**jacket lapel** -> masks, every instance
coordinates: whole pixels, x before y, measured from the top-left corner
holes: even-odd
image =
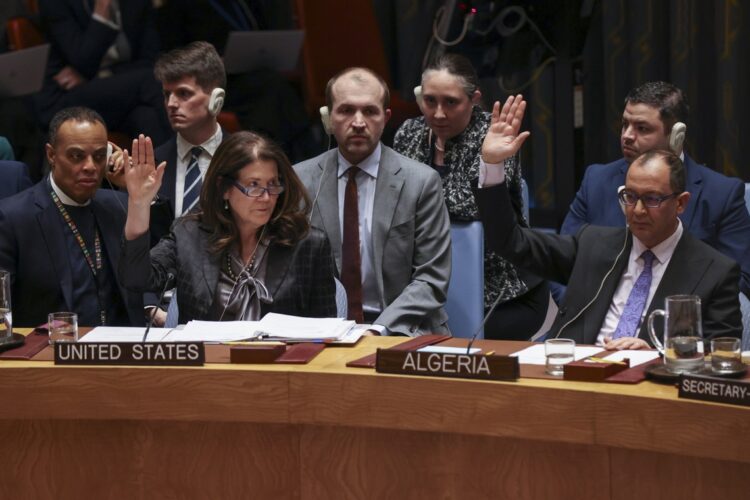
[[[38,228],[47,251],[49,261],[51,262],[56,274],[56,278],[59,283],[67,309],[71,311],[73,307],[72,298],[72,272],[70,268],[68,251],[65,241],[65,235],[63,231],[67,229],[50,195],[51,187],[47,178],[36,185],[34,196],[35,204],[39,210],[37,216]]]
[[[279,295],[279,290],[287,275],[291,264],[294,250],[290,247],[271,244],[267,252],[268,258],[265,276],[265,285],[272,297],[275,298]]]
[[[332,154],[327,155],[318,166],[321,170],[318,192],[312,194],[316,198],[313,210],[313,223],[325,232],[333,251],[337,267],[341,270],[341,247],[342,243],[340,230],[338,190],[338,164],[336,150],[332,150]]]
[[[702,177],[694,161],[686,154],[685,156],[686,182],[686,190],[692,194],[684,212],[680,216],[685,229],[692,227],[693,223],[693,218],[696,213],[696,208],[700,203],[703,185],[702,181]]]
[[[383,252],[389,229],[391,228],[394,216],[404,181],[402,170],[392,150],[383,145],[381,155],[373,206],[372,223],[372,244],[375,275],[377,279],[381,297],[384,296],[382,277],[383,273],[382,265],[383,259]]]

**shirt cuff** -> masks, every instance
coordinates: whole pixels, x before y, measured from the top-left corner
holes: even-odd
[[[100,22],[113,29],[119,31],[121,30],[120,26],[119,26],[112,21],[103,17],[103,16],[100,15],[96,13],[92,14],[92,18],[96,21]]]
[[[373,324],[374,325],[370,325],[369,330],[377,331],[381,336],[386,336],[390,335],[388,330],[385,326]]]
[[[505,177],[504,162],[498,163],[485,163],[483,159],[480,156],[479,173],[479,178],[478,187],[480,188],[489,187],[504,183]]]

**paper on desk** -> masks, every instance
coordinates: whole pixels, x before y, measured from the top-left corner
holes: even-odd
[[[165,340],[175,342],[226,342],[246,340],[255,337],[255,333],[259,322],[255,321],[202,321],[194,320],[188,322],[182,330],[172,330],[165,338]]]
[[[88,333],[80,338],[79,342],[142,342],[145,330],[143,327],[113,327],[101,326],[93,329]],[[168,328],[151,328],[148,335],[147,341],[152,342],[159,342],[164,341],[164,337],[172,330]]]
[[[464,347],[458,347],[436,346],[433,345],[420,348],[416,351],[423,352],[431,353],[452,354],[466,354],[468,350]],[[481,350],[480,348],[471,348],[469,352],[471,354],[475,354]]]
[[[352,321],[348,321],[341,318],[309,318],[273,313],[269,313],[262,318],[257,327],[259,337],[266,339],[294,340],[341,339],[347,334],[356,323]]]
[[[518,357],[520,364],[545,365],[546,363],[545,348],[544,344],[537,344],[511,354],[510,356]],[[574,360],[577,361],[586,357],[591,356],[604,350],[600,347],[592,346],[575,346]]]
[[[650,361],[659,357],[658,351],[642,350],[623,350],[621,351],[617,351],[603,358],[614,361],[622,361],[626,358],[629,358],[630,362],[630,368]]]

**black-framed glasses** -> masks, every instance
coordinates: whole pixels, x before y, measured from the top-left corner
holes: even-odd
[[[660,207],[661,203],[666,200],[677,197],[681,193],[674,192],[670,194],[661,196],[653,194],[638,195],[628,190],[623,190],[618,193],[619,200],[625,205],[634,206],[640,199],[644,206],[650,208],[656,208]]]
[[[284,191],[284,186],[281,184],[271,184],[266,187],[256,186],[245,187],[236,180],[231,183],[245,195],[249,197],[261,197],[265,193],[269,193],[269,196],[277,196]]]

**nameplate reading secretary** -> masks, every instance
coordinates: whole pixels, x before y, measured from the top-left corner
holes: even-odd
[[[54,346],[54,365],[130,365],[153,366],[203,366],[205,359],[205,351],[203,342],[169,343],[156,342],[152,343],[136,343],[56,342]]]
[[[409,351],[403,351],[388,349],[378,349],[376,356],[376,371],[383,373],[458,378],[494,380],[517,380],[520,375],[518,360],[516,357],[474,354],[444,353]]]

